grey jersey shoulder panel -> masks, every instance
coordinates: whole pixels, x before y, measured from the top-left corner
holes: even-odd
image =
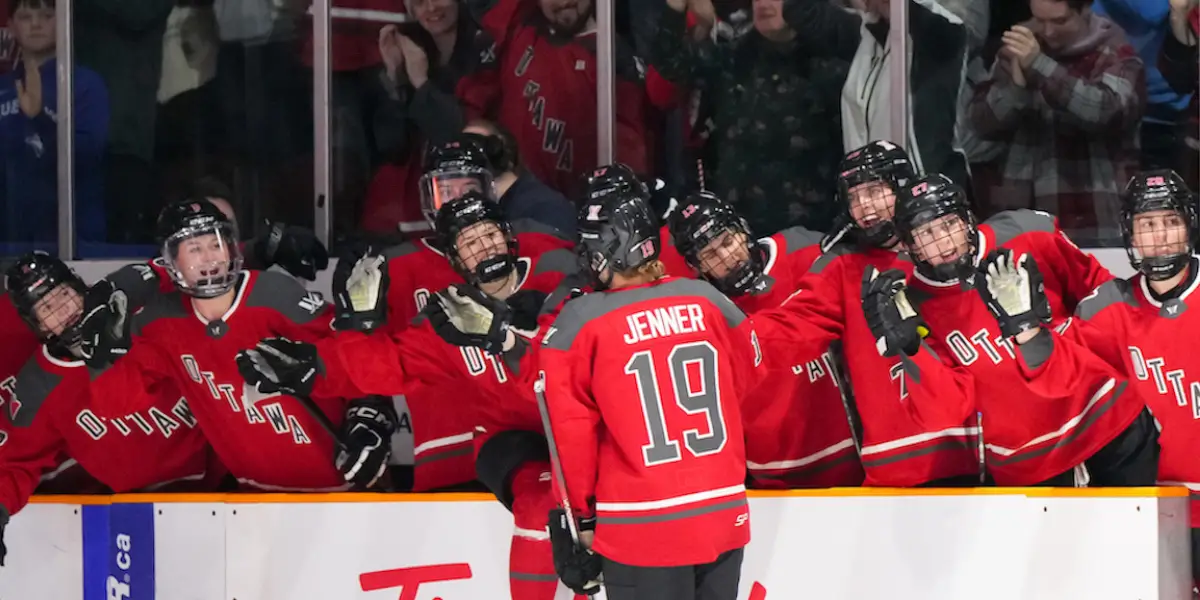
[[[154,296],[159,294],[160,281],[153,267],[146,263],[134,263],[122,267],[105,277],[115,288],[125,293],[131,307],[140,307],[148,303]]]
[[[1107,307],[1117,304],[1126,304],[1135,308],[1139,306],[1135,296],[1132,283],[1124,279],[1113,279],[1099,286],[1094,292],[1079,303],[1076,309],[1076,316],[1084,320],[1090,320]]]
[[[404,243],[386,248],[381,253],[387,261],[396,258],[416,253],[421,249],[413,242],[404,242]]]
[[[811,273],[819,273],[825,270],[837,258],[855,253],[856,249],[851,244],[839,242],[821,254],[813,264],[809,271]]]
[[[258,277],[249,293],[248,297],[243,300],[248,307],[257,307],[273,309],[296,324],[305,324],[319,317],[325,304],[324,300],[319,293],[310,291],[289,275],[269,271],[259,272]]]
[[[35,355],[19,371],[15,385],[14,396],[20,404],[20,409],[13,417],[12,421],[15,426],[24,428],[31,426],[38,412],[52,392],[62,382],[62,377],[49,372],[42,368]],[[44,351],[39,347],[38,352]]]
[[[821,242],[822,234],[812,231],[800,226],[795,226],[779,232],[787,245],[787,249],[789,253],[794,252],[812,246],[817,245]]]
[[[144,328],[158,320],[179,318],[188,316],[181,292],[175,291],[165,294],[157,294],[149,298],[141,310],[132,316],[131,330],[134,335],[142,335]]]
[[[534,275],[551,272],[556,273],[572,274],[578,272],[579,263],[576,255],[573,251],[566,249],[556,249],[542,254],[537,258],[537,262]]]
[[[1053,234],[1056,230],[1054,217],[1048,214],[1026,209],[1020,209],[1001,212],[984,222],[993,230],[995,237],[994,244],[998,247],[1025,233],[1039,232]]]
[[[542,234],[552,236],[567,241],[572,241],[571,238],[558,229],[554,227],[544,223],[530,219],[524,218],[511,221],[511,228],[514,235],[518,235],[530,233]]]
[[[587,324],[613,311],[641,302],[657,298],[699,298],[707,300],[717,307],[725,318],[727,326],[732,329],[741,324],[747,316],[726,297],[706,282],[697,280],[680,278],[660,285],[623,291],[593,293],[578,297],[568,302],[554,323],[554,330],[544,338],[544,345],[551,348],[563,350],[569,349],[578,335]]]

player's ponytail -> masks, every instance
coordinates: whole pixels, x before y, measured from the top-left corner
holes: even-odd
[[[658,280],[666,275],[666,267],[660,260],[655,259],[627,271],[621,274],[623,278],[631,280],[636,280],[643,283]]]

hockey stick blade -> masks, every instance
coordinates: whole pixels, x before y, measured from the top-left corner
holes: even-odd
[[[570,504],[560,457],[549,417],[549,411],[545,396],[545,372],[541,371],[533,386],[549,451],[549,455],[554,477],[553,483],[561,504],[567,515],[568,528],[573,541],[579,547],[580,539],[578,528]]]

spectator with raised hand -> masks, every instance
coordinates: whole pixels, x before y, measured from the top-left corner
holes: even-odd
[[[379,50],[384,66],[379,78],[384,92],[374,116],[374,137],[384,160],[371,183],[361,221],[362,229],[379,233],[400,231],[407,234],[428,232],[430,227],[421,212],[417,183],[422,173],[423,150],[426,144],[439,145],[451,140],[462,131],[467,119],[478,114],[465,114],[457,96],[462,95],[467,106],[485,106],[494,93],[494,48],[491,38],[481,30],[463,10],[458,0],[412,0],[409,4],[415,23],[385,26],[379,32]]]
[[[667,0],[668,10],[663,11],[651,64],[667,79],[679,85],[696,88],[709,97],[714,108],[715,134],[710,142],[717,157],[717,169],[710,186],[737,208],[756,232],[767,235],[796,224],[822,232],[831,226],[838,207],[833,195],[841,137],[840,92],[845,81],[848,64],[845,60],[817,57],[783,18],[784,0],[754,0],[753,30],[735,41],[721,42],[690,36],[686,29],[686,12],[692,12],[700,23],[713,24],[716,18],[712,0]]]
[[[9,242],[52,242],[57,239],[58,187],[57,98],[55,0],[12,0],[9,5],[10,21],[24,59],[13,72],[0,77],[0,101],[5,109],[0,114],[0,163],[3,169],[3,221],[5,228],[0,238]],[[104,81],[94,71],[81,67],[74,67],[74,140],[76,221],[78,238],[90,242],[104,242],[105,232],[103,154],[109,131],[109,97]],[[122,182],[127,187],[145,186],[145,182]]]
[[[1189,92],[1177,92],[1166,82],[1157,65],[1157,59],[1165,39],[1171,35],[1168,17],[1170,8],[1169,3],[1158,0],[1094,0],[1092,10],[1094,14],[1109,18],[1122,29],[1145,65],[1147,101],[1140,129],[1141,154],[1140,169],[1179,168],[1183,139],[1180,133],[1179,123],[1185,116],[1183,112],[1189,103]]]
[[[597,167],[596,41],[595,0],[463,0],[482,27],[496,42],[499,65],[497,122],[513,133],[527,168],[542,181],[570,198],[584,175]],[[645,134],[645,94],[641,64],[634,57],[631,48],[619,34],[615,40],[615,95],[614,150],[616,159],[631,166],[638,173],[647,173],[649,164]],[[469,106],[483,113],[487,107]]]
[[[1197,151],[1200,147],[1200,132],[1197,123],[1197,116],[1200,112],[1197,92],[1198,74],[1197,64],[1199,59],[1197,41],[1200,30],[1200,0],[1170,0],[1169,23],[1170,34],[1163,41],[1157,65],[1166,83],[1177,93],[1191,95],[1191,103],[1185,114],[1189,116],[1185,130],[1183,158],[1180,171],[1192,189],[1200,188],[1200,179],[1197,172]]]
[[[798,39],[814,52],[851,61],[841,100],[843,147],[846,151],[862,147],[877,139],[895,139],[891,131],[892,87],[887,82],[893,54],[890,50],[890,0],[856,0],[857,10],[846,10],[836,7],[827,0],[783,0],[783,15],[786,22],[796,33]],[[903,142],[919,172],[941,172],[960,182],[968,181],[967,164],[956,134],[956,111],[967,55],[967,30],[961,19],[934,0],[907,0],[909,4],[907,30],[909,34],[909,102],[910,114],[909,139]]]
[[[992,203],[1011,208],[1034,208],[1057,214],[1062,229],[1081,245],[1094,245],[1118,239],[1118,186],[1136,171],[1138,163],[1138,130],[1146,100],[1144,66],[1122,31],[1113,22],[1090,11],[1091,0],[1029,0],[1034,19],[1006,31],[989,80],[977,87],[969,108],[971,124],[981,136],[1010,142],[1002,167],[1003,189],[991,193]]]

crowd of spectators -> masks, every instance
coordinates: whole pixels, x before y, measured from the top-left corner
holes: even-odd
[[[921,171],[943,173],[969,187],[980,218],[1013,207],[1054,212],[1066,232],[1084,247],[1117,243],[1116,193],[1137,168],[1171,167],[1196,184],[1196,0],[908,0],[908,60],[894,61],[890,39],[891,0],[616,0],[615,158],[664,183],[668,196],[708,188],[736,204],[759,236],[796,224],[824,232],[839,217],[833,197],[836,162],[846,150],[892,135],[892,68],[909,68],[908,148]],[[81,252],[134,257],[153,241],[153,219],[164,204],[186,194],[198,178],[216,178],[231,187],[248,238],[267,221],[312,226],[314,199],[313,22],[311,0],[76,0],[74,4],[74,206]],[[426,150],[469,126],[497,141],[498,176],[509,203],[567,229],[580,178],[597,164],[595,0],[331,0],[331,197],[335,242],[366,233],[426,235],[418,189]],[[57,77],[55,0],[0,0],[0,133],[2,240],[13,251],[57,240]]]

